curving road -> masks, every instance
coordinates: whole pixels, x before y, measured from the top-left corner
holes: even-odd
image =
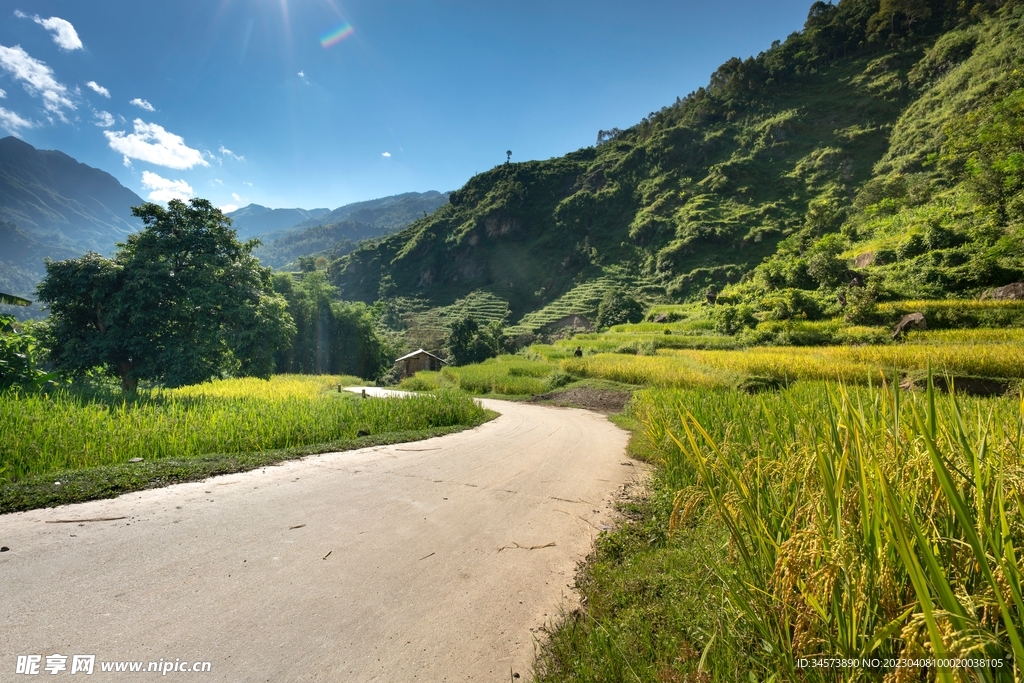
[[[154,674],[102,673],[102,662],[210,662],[209,673],[170,672],[160,678],[187,681],[504,681],[529,679],[537,632],[571,595],[572,574],[600,529],[613,521],[611,502],[617,489],[640,474],[624,455],[628,436],[597,413],[487,400],[482,403],[502,415],[475,429],[425,441],[316,456],[265,469],[70,506],[0,516],[0,575],[0,680],[34,680],[15,674],[18,655],[32,654],[69,656],[61,675],[71,675],[72,654],[95,654],[93,681],[151,679]]]

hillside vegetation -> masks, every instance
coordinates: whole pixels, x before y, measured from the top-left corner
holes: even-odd
[[[511,324],[534,331],[537,313],[592,281],[630,289],[649,303],[698,300],[709,287],[721,292],[720,301],[780,319],[837,315],[837,298],[856,273],[864,287],[850,296],[854,316],[885,299],[973,296],[1021,278],[1024,168],[1024,53],[1023,6],[1015,2],[917,2],[910,0],[844,0],[836,5],[814,3],[804,28],[749,60],[730,59],[711,76],[710,83],[624,131],[600,131],[597,144],[555,159],[502,165],[469,180],[446,205],[397,234],[360,247],[331,264],[329,272],[342,297],[370,302],[383,297],[412,297],[430,307],[446,307],[478,291],[508,303]],[[594,315],[599,297],[579,296],[556,312]],[[538,320],[557,318],[553,309]]]

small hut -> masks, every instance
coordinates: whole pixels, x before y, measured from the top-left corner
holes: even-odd
[[[428,352],[421,348],[402,357],[395,360],[395,364],[400,364],[402,377],[409,377],[422,370],[438,371],[447,362],[435,355]]]

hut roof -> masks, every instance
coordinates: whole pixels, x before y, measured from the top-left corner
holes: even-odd
[[[412,358],[421,354],[425,354],[434,358],[442,362],[443,363],[447,364],[447,361],[421,348],[417,350],[399,358],[393,362],[399,362],[408,359]]]

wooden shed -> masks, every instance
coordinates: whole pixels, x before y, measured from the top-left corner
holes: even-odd
[[[435,355],[428,352],[421,348],[415,351],[395,360],[395,363],[400,364],[403,377],[408,377],[413,375],[417,372],[423,370],[438,371],[447,362]]]

